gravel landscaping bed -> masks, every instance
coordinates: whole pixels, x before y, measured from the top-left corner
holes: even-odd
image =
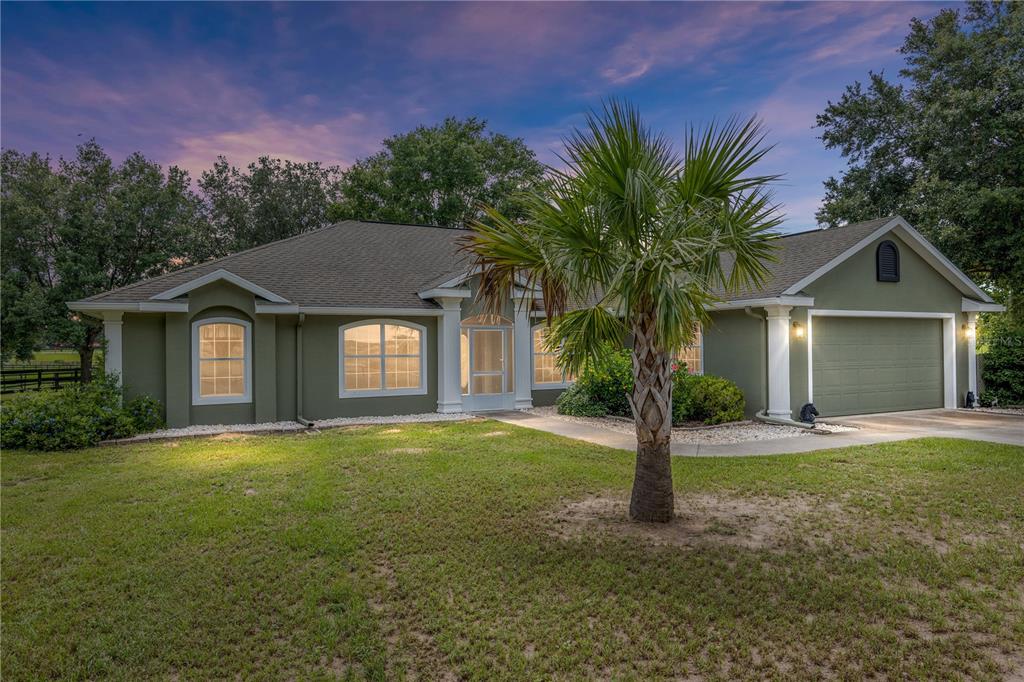
[[[231,433],[280,433],[304,431],[308,428],[294,420],[251,424],[215,425],[195,425],[187,427],[163,429],[127,438],[106,442],[109,443],[127,443],[153,440],[210,436]],[[329,428],[346,426],[430,422],[441,422],[460,421],[473,418],[471,414],[456,414],[422,413],[424,414],[339,418],[315,421],[313,428]]]
[[[830,424],[818,423],[813,430],[790,426],[769,424],[753,421],[745,421],[713,428],[673,428],[672,441],[699,444],[731,444],[754,441],[779,439],[858,430],[853,427]],[[524,412],[551,418],[588,425],[622,433],[635,434],[635,429],[631,422],[610,418],[576,417],[558,414],[556,407],[541,407],[529,409]]]
[[[1014,406],[1012,407],[1006,407],[974,408],[968,411],[1010,415],[1024,416],[1024,406]]]

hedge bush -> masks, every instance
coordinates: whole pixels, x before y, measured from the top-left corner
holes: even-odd
[[[691,375],[684,372],[677,372],[673,377],[673,425],[680,425],[690,422],[698,421],[711,425],[743,420],[744,416],[745,402],[742,392],[735,384],[727,379],[711,375]]]
[[[602,361],[586,368],[577,379],[575,385],[579,387],[579,391],[587,395],[591,401],[603,407],[605,413],[618,416],[631,417],[632,413],[627,397],[633,390],[633,377],[631,353],[627,348],[607,353]]]
[[[985,316],[982,342],[987,347],[982,364],[982,377],[984,385],[984,395],[979,397],[984,407],[994,399],[1002,406],[1024,405],[1024,323],[1014,319],[1010,313]]]
[[[0,406],[0,444],[6,448],[22,448],[38,450],[62,450],[88,447],[107,439],[128,437],[142,431],[153,430],[163,423],[159,403],[150,398],[135,399],[123,407],[119,404],[119,391],[116,377],[106,376],[85,384],[78,384],[58,390],[15,394],[4,399]]]
[[[575,383],[560,394],[556,401],[556,405],[558,413],[571,416],[590,417],[604,417],[608,412],[604,405],[594,399],[579,383]]]
[[[565,391],[556,402],[560,414],[595,417],[608,415],[632,417],[627,397],[633,390],[631,350],[623,349],[608,353],[603,361],[584,369],[574,385]],[[680,425],[700,421],[708,425],[743,420],[745,404],[742,392],[735,384],[724,378],[706,375],[689,375],[685,363],[678,363],[674,365],[673,384],[673,425]]]

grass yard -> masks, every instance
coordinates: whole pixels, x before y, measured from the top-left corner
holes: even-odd
[[[622,521],[632,473],[632,455],[485,420],[465,423],[365,427],[296,436],[221,438],[96,449],[68,454],[2,454],[2,663],[4,679],[483,679],[822,678],[999,678],[1024,672],[1024,447],[933,439],[781,457],[675,460],[680,520],[656,531]]]

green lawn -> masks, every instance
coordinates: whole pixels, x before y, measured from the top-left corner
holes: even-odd
[[[1024,448],[934,439],[782,457],[675,460],[675,478],[682,519],[655,531],[620,521],[614,506],[627,498],[632,472],[632,455],[487,421],[358,428],[307,435],[201,440],[96,449],[68,454],[2,454],[2,663],[4,679],[372,679],[675,678],[998,678],[1024,666]]]

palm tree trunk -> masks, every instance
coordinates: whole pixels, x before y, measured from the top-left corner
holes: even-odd
[[[670,445],[672,411],[671,406],[671,359],[668,353],[657,347],[653,314],[647,313],[634,324],[634,343],[632,355],[634,378],[634,388],[630,403],[634,416],[637,435],[637,454],[635,476],[631,496],[629,513],[631,520],[647,522],[669,522],[674,515],[674,500],[672,480]]]

